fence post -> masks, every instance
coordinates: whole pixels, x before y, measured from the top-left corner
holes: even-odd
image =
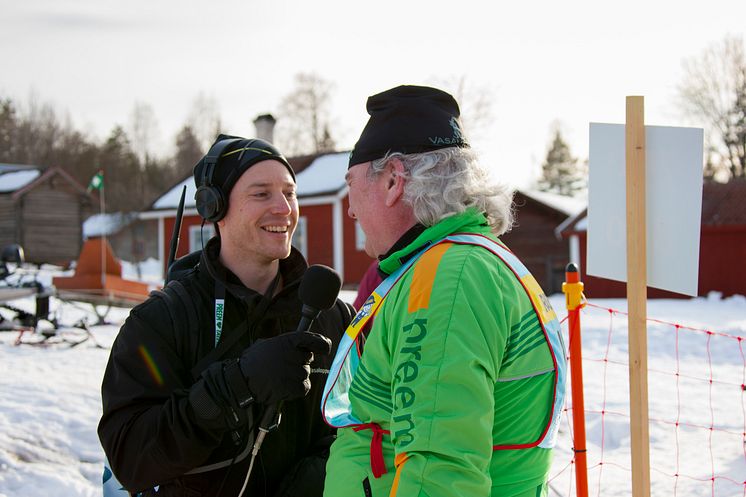
[[[584,407],[582,360],[582,347],[580,321],[580,314],[582,295],[584,285],[579,279],[578,267],[571,263],[566,266],[565,281],[562,286],[562,290],[566,297],[566,306],[568,313],[569,343],[572,402],[572,409],[576,474],[576,497],[588,497],[586,440]]]

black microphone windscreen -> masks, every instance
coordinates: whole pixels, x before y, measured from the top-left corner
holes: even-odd
[[[312,265],[307,269],[302,278],[300,283],[298,292],[301,302],[305,305],[318,310],[328,309],[333,306],[340,291],[341,287],[341,280],[339,274],[333,269],[324,265]]]

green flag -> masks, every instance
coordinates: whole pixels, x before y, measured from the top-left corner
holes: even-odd
[[[101,190],[103,187],[103,172],[104,171],[100,170],[93,176],[87,188],[87,191],[90,192],[95,189],[96,190]]]

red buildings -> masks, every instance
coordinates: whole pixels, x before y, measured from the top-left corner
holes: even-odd
[[[307,258],[310,264],[323,264],[333,267],[341,274],[345,285],[352,288],[359,282],[372,260],[364,252],[365,235],[354,220],[347,216],[348,202],[345,182],[348,154],[344,152],[301,157],[289,159],[297,173],[300,217],[293,243]],[[501,238],[523,261],[548,294],[560,292],[566,264],[571,261],[579,263],[587,295],[591,297],[625,297],[627,287],[622,283],[585,275],[586,230],[585,211],[575,215],[582,207],[577,200],[539,192],[524,190],[516,193],[516,224],[512,231]],[[746,208],[746,180],[734,180],[726,184],[704,183],[700,254],[699,295],[705,295],[711,291],[721,292],[725,296],[736,294],[746,295]],[[201,222],[194,205],[194,184],[191,175],[156,201],[150,211],[141,214],[140,219],[156,219],[160,259],[166,263],[179,195],[183,186],[187,186],[185,213],[180,235],[181,239],[178,257],[199,249],[213,234],[212,225],[205,225],[201,230]],[[650,288],[649,297],[681,297],[675,294]]]
[[[736,179],[726,183],[705,182],[703,186],[701,237],[700,248],[698,295],[703,297],[712,291],[720,292],[725,296],[737,294],[746,295],[746,207],[746,179]],[[580,262],[581,277],[585,285],[586,295],[593,298],[616,297],[626,297],[626,285],[620,282],[589,276],[585,273],[586,247],[586,211],[569,220],[561,229],[562,236],[570,241],[571,252],[575,251],[575,255],[570,257]],[[681,295],[650,288],[647,295],[651,298],[682,297]]]
[[[296,172],[298,183],[298,195],[300,210],[299,222],[292,242],[306,257],[310,264],[324,264],[335,268],[342,277],[344,284],[353,285],[360,281],[371,260],[364,252],[364,235],[355,221],[347,216],[347,189],[344,178],[347,168],[348,152],[301,157],[289,159]],[[203,225],[195,207],[194,198],[195,188],[193,178],[189,176],[155,201],[150,210],[141,214],[139,218],[156,220],[158,227],[158,253],[162,261],[167,261],[171,235],[174,226],[177,206],[183,187],[187,187],[184,215],[180,232],[180,241],[177,258],[199,249],[215,233],[210,223]]]

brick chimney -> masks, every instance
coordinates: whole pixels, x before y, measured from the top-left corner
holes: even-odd
[[[270,114],[263,114],[258,116],[253,122],[256,130],[256,137],[273,144],[273,136],[276,119]]]

